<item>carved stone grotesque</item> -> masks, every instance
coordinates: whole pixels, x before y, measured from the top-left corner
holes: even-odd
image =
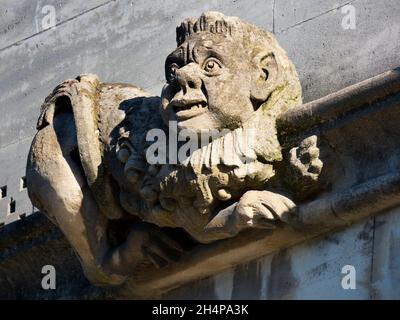
[[[82,75],[75,79],[63,82],[45,99],[28,159],[27,172],[28,192],[33,204],[62,230],[79,257],[88,279],[98,284],[121,284],[128,277],[152,265],[162,267],[180,258],[188,248],[187,242],[205,244],[234,236],[243,230],[253,228],[274,229],[296,214],[296,199],[315,191],[322,168],[316,136],[307,137],[295,148],[286,151],[279,142],[276,121],[279,115],[301,104],[301,88],[295,68],[272,34],[240,20],[217,12],[205,12],[197,19],[186,19],[177,29],[177,48],[166,58],[165,67],[166,83],[159,98],[129,84],[103,83],[94,75]]]

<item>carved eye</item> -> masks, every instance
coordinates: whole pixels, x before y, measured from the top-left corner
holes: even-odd
[[[204,66],[203,68],[207,73],[211,74],[215,74],[221,69],[221,65],[219,61],[217,59],[213,58],[209,58],[204,62]]]
[[[211,60],[207,62],[205,69],[207,71],[212,71],[214,68],[216,64],[214,61]]]
[[[180,68],[179,67],[176,63],[172,63],[170,66],[169,71],[169,76],[168,74],[169,80],[170,82],[174,80],[176,76],[176,70]]]

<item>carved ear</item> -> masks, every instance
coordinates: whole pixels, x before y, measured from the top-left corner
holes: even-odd
[[[278,80],[278,65],[274,54],[270,52],[262,51],[255,55],[253,60],[255,64],[257,69],[255,73],[252,81],[251,92],[251,97],[254,102],[262,103],[267,100],[270,94],[275,90]]]

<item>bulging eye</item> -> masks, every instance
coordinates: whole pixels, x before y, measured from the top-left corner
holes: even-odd
[[[176,76],[176,70],[180,68],[179,67],[176,63],[173,63],[170,65],[168,77],[168,81],[171,82],[175,80]]]
[[[218,72],[221,68],[221,64],[220,63],[217,59],[213,58],[209,58],[204,62],[204,66],[203,68],[206,72],[210,74],[214,74]]]

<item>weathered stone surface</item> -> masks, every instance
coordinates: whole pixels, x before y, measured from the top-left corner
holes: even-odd
[[[270,30],[275,29],[279,39],[295,62],[298,69],[307,101],[373,75],[397,65],[397,46],[396,17],[397,3],[385,0],[384,5],[375,8],[377,2],[369,1],[352,1],[356,7],[358,20],[356,30],[343,30],[340,26],[342,15],[339,7],[343,2],[312,1],[312,7],[307,7],[309,2],[275,2],[274,15],[259,14],[272,7],[272,2],[255,2],[250,9],[243,9],[247,2],[236,1],[231,3],[221,3],[224,12],[229,14],[231,9],[238,11],[233,13]],[[46,44],[69,32],[72,23],[88,24],[86,29],[96,24],[90,17],[95,12],[105,18],[113,13],[100,7],[93,10],[83,11],[81,16],[78,9],[76,17],[58,26],[54,32],[47,32],[31,36],[39,46],[26,57],[24,47],[19,44],[19,50],[12,52],[11,57],[15,56],[14,63],[5,65],[6,70],[10,68],[15,69],[15,65],[32,65],[30,69],[23,68],[18,72],[22,73],[21,78],[27,79],[27,83],[18,86],[17,91],[5,87],[6,81],[1,81],[2,97],[2,105],[7,106],[3,114],[7,119],[16,113],[12,135],[3,140],[6,146],[0,154],[0,162],[3,168],[12,168],[1,172],[5,184],[15,183],[8,195],[15,197],[15,193],[22,196],[17,202],[17,211],[23,201],[24,192],[19,193],[18,178],[24,175],[23,169],[25,160],[14,159],[11,155],[18,150],[23,154],[24,145],[30,138],[25,139],[27,126],[23,123],[32,123],[36,116],[38,103],[54,84],[83,70],[99,73],[103,79],[115,79],[144,84],[134,78],[143,76],[144,80],[158,82],[150,90],[161,88],[162,78],[158,52],[136,51],[135,57],[144,54],[152,63],[150,67],[160,74],[152,79],[140,71],[144,64],[134,66],[139,72],[132,73],[130,69],[117,67],[131,58],[124,54],[112,64],[116,66],[111,76],[101,74],[106,67],[105,58],[109,50],[98,50],[99,46],[103,46],[102,41],[92,42],[90,46],[98,49],[91,57],[93,64],[91,70],[86,69],[87,59],[81,59],[75,63],[65,57],[77,57],[82,53],[79,48],[85,50],[82,42],[73,53],[69,49],[62,52],[54,50],[55,58],[36,59],[45,50],[51,55],[52,50]],[[142,25],[131,29],[132,34],[141,34],[140,30],[149,30],[148,22],[154,25],[156,20],[161,29],[167,30],[166,25],[174,26],[176,18],[171,18],[176,14],[168,11],[171,3],[166,2],[154,17],[154,21],[145,21],[148,14],[141,15]],[[62,66],[58,64],[56,79],[47,79],[38,86],[32,86],[32,79],[42,78],[40,74],[54,74],[50,71],[57,60],[65,62]],[[164,33],[159,33],[146,40],[147,43],[170,43]],[[386,280],[380,284],[381,296],[387,295],[388,281],[395,273],[386,271]],[[81,37],[86,38],[87,34],[83,33],[67,39],[66,48]],[[328,76],[315,70],[328,65],[333,67]],[[110,2],[117,7],[127,9],[128,1]],[[115,28],[109,26],[110,34],[117,32],[122,26],[115,22]],[[129,46],[133,37],[125,37],[122,47]],[[6,212],[7,202],[1,200],[2,214]],[[354,70],[354,60],[345,58],[355,54],[358,56]],[[203,3],[199,6],[220,6],[215,3]],[[93,27],[92,32],[101,34],[101,28]],[[188,4],[196,11],[197,2]],[[24,95],[25,103],[20,103],[21,99],[20,90]],[[391,167],[396,161],[395,156],[389,162]],[[170,41],[174,37],[172,28],[170,28]],[[25,201],[23,207],[30,208],[30,203]],[[280,21],[282,14],[290,19]],[[28,39],[21,42],[21,45],[33,41]],[[28,136],[34,132],[33,125],[30,129]],[[390,232],[394,227],[387,227],[386,233]],[[164,13],[168,13],[168,18],[162,19]],[[11,214],[6,222],[13,221]],[[307,45],[303,45],[306,36],[308,40]],[[32,89],[25,90],[28,83]],[[380,41],[386,45],[377,46]],[[375,260],[372,252],[370,260]],[[327,47],[331,54],[326,55]],[[371,63],[371,59],[380,61]],[[8,133],[7,128],[1,133]],[[26,211],[22,208],[17,213]],[[181,3],[180,8],[186,8]],[[343,77],[344,72],[349,76]],[[346,174],[353,170],[349,169]]]
[[[232,265],[249,261],[275,251],[318,236],[329,230],[338,229],[398,205],[399,179],[393,159],[397,154],[399,71],[394,70],[301,107],[301,88],[294,66],[271,34],[233,17],[228,17],[216,12],[207,12],[197,19],[187,18],[177,29],[177,49],[168,56],[165,64],[166,82],[160,98],[152,96],[141,89],[130,85],[102,83],[96,75],[85,75],[63,82],[46,98],[38,124],[39,131],[32,144],[27,167],[28,191],[33,204],[59,226],[79,256],[86,275],[94,284],[123,285],[119,292],[120,296],[151,296],[223,270]],[[227,130],[197,146],[177,162],[171,161],[178,156],[170,150],[181,133],[199,142],[205,130],[209,135],[212,130]],[[149,157],[155,142],[146,136],[154,129],[168,138],[168,144]],[[245,140],[251,129],[255,132],[252,140]],[[177,123],[176,132],[171,131],[171,123]],[[377,139],[371,144],[371,135]]]
[[[166,82],[160,98],[152,97],[141,89],[129,85],[101,83],[96,75],[82,75],[74,80],[68,80],[57,86],[44,102],[28,160],[27,171],[28,192],[33,204],[61,228],[78,254],[88,277],[95,283],[120,284],[129,276],[137,277],[140,273],[137,269],[150,262],[159,267],[174,261],[183,251],[184,243],[175,243],[160,227],[180,228],[198,243],[207,243],[235,236],[243,230],[254,228],[275,229],[283,221],[288,221],[296,206],[289,197],[315,190],[322,169],[316,136],[302,140],[298,149],[291,150],[290,161],[285,163],[275,122],[280,115],[301,104],[301,89],[295,68],[272,35],[235,17],[229,17],[217,12],[205,12],[198,18],[186,18],[177,29],[177,49],[168,56],[165,64]],[[174,150],[174,143],[179,148],[190,146],[183,156],[178,149]],[[157,143],[148,134],[158,129]],[[136,223],[138,218],[148,224]],[[287,167],[296,168],[289,174]],[[171,124],[176,124],[178,129],[171,129]],[[292,183],[290,177],[296,178],[296,184]],[[162,157],[168,148],[168,157]],[[168,138],[168,143],[162,140],[163,136]],[[192,141],[183,143],[188,137]]]
[[[190,295],[184,287],[168,294],[164,298],[218,298],[241,297],[244,293],[248,297],[264,299],[281,298],[310,299],[321,298],[325,299],[338,298],[394,298],[399,296],[393,284],[396,278],[396,242],[397,208],[383,215],[358,224],[338,233],[332,233],[322,238],[308,241],[301,245],[291,246],[304,238],[301,234],[294,235],[293,230],[283,234],[281,240],[273,240],[280,232],[262,234],[262,249],[258,249],[249,261],[262,252],[275,252],[282,245],[292,248],[284,254],[272,253],[258,262],[238,267],[236,271],[228,271],[209,280],[190,284]],[[389,118],[395,114],[396,106],[385,96],[388,86],[396,86],[396,73],[390,72],[371,81],[355,86],[355,92],[363,92],[359,99],[356,99],[350,90],[323,99],[320,106],[314,101],[315,114],[320,110],[330,110],[332,118],[342,117],[341,110],[358,110],[356,115],[351,112],[347,114],[347,121],[333,122],[331,129],[340,131],[344,123],[351,125],[363,119],[380,119],[387,122],[390,129],[390,121],[378,115],[386,114]],[[160,274],[160,282],[145,277],[143,288],[135,290],[115,289],[107,297],[121,297],[128,298],[137,297],[137,292],[156,298],[158,293],[180,285],[182,270],[189,274],[188,281],[210,275],[230,267],[231,263],[223,254],[232,249],[232,242],[227,246],[215,247],[204,251],[209,245],[194,252],[198,262],[185,258],[179,267],[168,268]],[[69,268],[62,273],[68,282],[62,283],[57,291],[49,294],[53,297],[62,297],[64,293],[68,297],[93,298],[104,293],[84,294],[94,289],[74,289],[72,279],[80,272],[71,272]],[[64,254],[61,250],[52,250],[53,244],[44,233],[42,240],[43,244],[36,250],[23,251],[24,243],[15,246],[15,259],[20,254],[26,254],[32,262],[36,261],[35,253],[43,249],[50,262],[58,261]],[[1,243],[7,244],[3,239],[12,239],[8,236],[19,230],[30,239],[37,237],[35,223],[19,221],[15,226],[7,225]],[[342,277],[341,268],[347,264],[355,266],[357,271],[357,290],[343,290],[339,287]],[[377,161],[381,167],[377,174],[396,170],[396,156],[388,154],[389,158],[370,158],[371,162],[363,162],[360,172]],[[28,275],[36,278],[36,273],[29,268],[25,271],[27,277],[20,287],[19,297],[42,297],[48,293],[33,286],[28,290],[25,285],[31,281]],[[342,101],[362,101],[366,92],[359,88],[368,88],[379,101],[363,108],[344,106]],[[354,181],[363,175],[356,174],[344,174],[342,181]],[[346,172],[351,173],[355,168],[349,159]],[[381,125],[372,130],[371,124],[367,133],[376,134]],[[4,280],[13,275],[6,267]],[[353,149],[356,159],[364,154]],[[248,281],[254,284],[251,291],[247,285]],[[73,260],[71,256],[65,264],[70,265]],[[250,253],[247,245],[242,252]],[[283,283],[286,285],[277,287],[274,283]],[[13,257],[5,256],[11,264]],[[10,297],[16,293],[10,289]],[[241,263],[245,261],[243,256],[240,256]],[[294,242],[284,242],[294,238]],[[390,81],[383,86],[385,79]],[[254,240],[245,238],[248,243]],[[354,97],[348,100],[343,97]],[[387,132],[393,132],[393,127]],[[372,193],[372,200],[376,199]],[[150,289],[147,293],[145,287]],[[41,261],[37,261],[41,267]]]

